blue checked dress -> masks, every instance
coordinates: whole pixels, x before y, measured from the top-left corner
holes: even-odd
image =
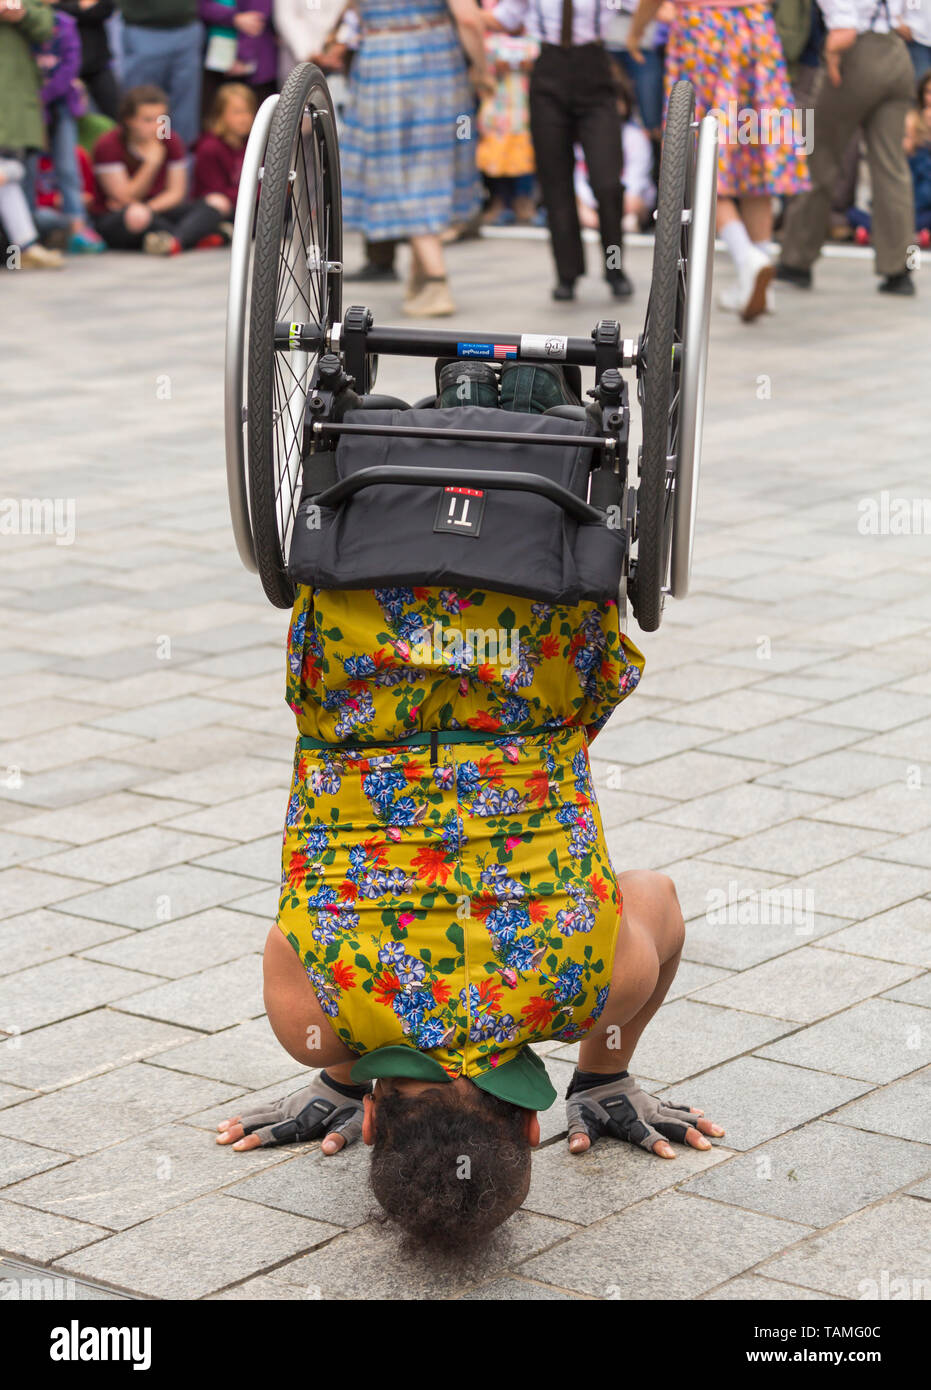
[[[379,241],[439,232],[470,217],[481,204],[481,188],[475,161],[477,137],[472,89],[467,77],[466,59],[445,0],[359,0],[356,6],[363,30],[351,73],[351,99],[340,138],[344,227],[362,232],[368,240]],[[429,25],[419,29],[395,28],[415,24]]]

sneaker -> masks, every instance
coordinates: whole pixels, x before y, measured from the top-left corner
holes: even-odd
[[[439,374],[439,389],[436,405],[441,408],[465,405],[492,407],[498,406],[498,376],[491,364],[482,362],[457,360],[444,365]]]
[[[856,227],[854,234],[854,240],[857,245],[862,246],[868,246],[870,243],[870,234],[866,227]]]
[[[154,230],[145,234],[143,239],[142,248],[145,253],[152,255],[170,256],[181,253],[181,244],[175,236],[166,230]]]
[[[880,292],[902,296],[915,296],[915,288],[909,269],[894,275],[885,277],[878,286]]]
[[[923,249],[931,248],[931,231],[927,228],[922,228],[916,235],[917,244]]]
[[[580,405],[579,399],[569,387],[561,367],[551,363],[534,364],[505,361],[501,367],[500,390],[500,405],[502,409],[523,413],[541,414],[551,407],[561,405]]]
[[[633,293],[633,286],[629,278],[623,270],[619,268],[607,273],[606,277],[612,296],[616,299],[629,299]]]
[[[213,249],[226,245],[223,236],[218,232],[206,235],[196,243],[195,249]]]
[[[744,322],[750,322],[765,312],[766,304],[766,290],[775,276],[775,268],[767,254],[753,246],[738,269],[737,288],[737,302],[739,315]]]
[[[450,292],[447,277],[426,277],[419,292],[404,301],[403,310],[406,315],[417,317],[436,317],[452,315],[455,311],[455,305]]]
[[[66,249],[69,254],[99,254],[105,250],[106,246],[102,238],[90,228],[82,228],[72,234],[68,239]]]
[[[62,269],[66,263],[60,251],[50,249],[36,242],[21,251],[19,264],[21,268],[30,269]]]
[[[792,284],[801,289],[810,289],[812,285],[812,273],[810,269],[790,266],[780,261],[776,266],[775,275],[776,279]]]

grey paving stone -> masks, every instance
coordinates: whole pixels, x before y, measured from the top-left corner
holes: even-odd
[[[909,835],[900,837],[868,852],[873,857],[889,860],[898,863],[931,868],[931,829],[924,828]]]
[[[622,769],[620,764],[596,763],[592,762],[591,766],[597,801],[606,831],[656,813],[675,804],[664,798],[647,796],[641,793],[628,793],[610,784],[612,780],[617,787],[621,786],[627,769]]]
[[[121,1000],[118,1007],[129,1013],[138,1014],[214,1034],[238,1023],[264,1015],[262,957],[257,954],[249,954],[186,977],[147,988]]]
[[[159,1063],[173,1069],[219,1080],[251,1089],[258,1089],[295,1076],[295,1062],[279,1044],[266,1019],[261,1019],[239,1024],[209,1037],[184,1044],[159,1057]]]
[[[861,731],[808,722],[799,718],[789,718],[759,728],[705,743],[706,751],[738,757],[766,760],[772,763],[792,765],[846,746],[858,740],[863,735]]]
[[[696,1002],[720,1005],[756,1014],[809,1023],[901,983],[908,978],[910,967],[854,956],[840,963],[834,953],[808,944],[724,980],[707,986],[691,996]]]
[[[883,999],[870,999],[760,1050],[761,1056],[877,1083],[884,1083],[911,1072],[931,1059],[931,1038],[924,1013],[920,1008]]]
[[[885,1197],[931,1170],[931,1147],[851,1129],[836,1123],[815,1122],[782,1136],[689,1181],[683,1191],[817,1227],[825,1227]]]
[[[82,1080],[113,1067],[160,1053],[191,1037],[190,1031],[100,1008],[39,1030],[27,1037],[13,1037],[0,1044],[0,1078],[16,1085],[46,1092]]]
[[[925,1070],[874,1091],[849,1105],[843,1107],[830,1117],[832,1122],[927,1144],[931,1143],[931,1071]]]
[[[14,791],[5,789],[0,782],[0,797],[5,796],[12,799],[25,808],[32,809],[44,807],[56,809],[73,805],[130,787],[141,779],[139,768],[131,763],[95,757],[73,765],[59,767],[52,771],[24,776],[20,787]],[[127,751],[134,751],[135,745],[127,745]]]
[[[3,1195],[9,1201],[92,1223],[111,1230],[122,1230],[225,1185],[230,1179],[231,1156],[224,1148],[204,1141],[202,1134],[188,1126],[170,1124],[151,1128],[131,1139],[71,1160],[55,1168],[4,1188]],[[258,1171],[288,1160],[287,1153],[275,1148],[261,1148],[249,1156]]]
[[[0,918],[9,917],[65,899],[81,888],[93,888],[94,884],[22,867],[16,867],[0,871]]]
[[[160,826],[149,826],[94,843],[35,858],[31,867],[40,871],[73,876],[80,879],[106,884],[114,884],[228,848],[230,842],[215,836],[183,834]]]
[[[94,728],[124,735],[138,734],[139,728],[144,727],[149,738],[159,738],[219,722],[226,716],[235,713],[236,707],[230,703],[191,695],[144,705],[143,710],[132,710],[109,716],[94,722]]]
[[[107,1234],[105,1230],[85,1222],[68,1219],[43,1211],[26,1208],[17,1203],[0,1200],[0,1248],[12,1255],[42,1262],[52,1262],[69,1252],[91,1244]]]
[[[859,745],[855,751],[829,753],[783,768],[762,774],[759,780],[763,786],[780,787],[835,797],[854,797],[890,783],[904,784],[910,765],[907,760],[876,756],[862,752]]]
[[[522,1275],[603,1298],[629,1300],[693,1298],[809,1234],[809,1228],[798,1223],[779,1220],[676,1192],[663,1194],[637,1204],[576,1235],[550,1251],[525,1261],[518,1270]],[[696,1248],[702,1252],[700,1261],[695,1258]]]
[[[681,718],[697,725],[702,725],[721,732],[740,733],[794,715],[805,714],[815,706],[815,701],[783,695],[767,694],[754,687],[714,693],[708,698],[691,701],[676,712],[666,711],[665,720]]]
[[[760,1274],[813,1288],[838,1297],[870,1300],[894,1298],[928,1298],[928,1272],[931,1267],[931,1207],[907,1197],[898,1197],[855,1214],[834,1229],[814,1237],[760,1265]]]
[[[781,876],[759,870],[752,870],[717,864],[703,859],[684,859],[664,865],[662,871],[674,881],[683,915],[688,924],[694,919],[709,916],[728,918],[735,915],[743,895],[751,895],[755,900],[766,891],[777,887],[786,882]]]
[[[53,740],[44,732],[29,738],[0,742],[0,762],[5,767],[19,767],[25,775],[42,773],[63,765],[69,766],[87,759],[119,755],[123,749],[136,740],[137,736],[111,732],[88,725],[78,724],[57,729]]]
[[[0,979],[0,1028],[23,1033],[89,1011],[101,1005],[121,1000],[151,985],[150,977],[104,964],[69,957],[36,965]]]
[[[791,1025],[770,1019],[694,1002],[690,999],[680,999],[663,1007],[642,1036],[636,1050],[635,1071],[670,1082],[677,1082],[758,1047],[764,1042],[785,1032]]]
[[[4,919],[0,924],[0,976],[92,947],[103,942],[113,942],[127,934],[124,929],[70,916],[46,909],[39,910]]]
[[[819,1292],[779,1281],[761,1277],[756,1274],[740,1275],[715,1289],[702,1295],[702,1301],[794,1301],[798,1300],[813,1301],[831,1301],[830,1296]]]
[[[812,814],[814,819],[820,819],[881,830],[893,829],[901,835],[931,826],[931,788],[922,785],[914,786],[902,779],[846,799],[833,801]]]
[[[282,768],[279,788],[260,792],[225,803],[220,811],[210,808],[189,812],[169,822],[170,828],[201,834],[219,831],[226,840],[251,841],[276,831],[281,836],[287,803],[290,768]]]
[[[222,760],[204,768],[158,778],[142,784],[139,789],[142,794],[158,798],[170,798],[179,802],[191,802],[211,806],[273,787],[281,787],[287,776],[287,770],[276,769],[267,759],[241,756]]]
[[[802,893],[812,892],[815,911],[857,920],[874,916],[931,890],[931,869],[885,863],[874,858],[855,856],[831,866],[797,878],[791,886]]]
[[[370,1218],[375,1202],[368,1184],[370,1152],[359,1140],[339,1155],[323,1155],[318,1144],[300,1146],[297,1157],[257,1176],[249,1176],[225,1189],[227,1195],[345,1228],[353,1228],[363,1224]],[[295,1148],[289,1145],[287,1153],[295,1153]]]
[[[324,1242],[339,1229],[264,1207],[257,1221],[245,1203],[234,1202],[223,1196],[207,1196],[163,1214],[61,1260],[62,1268],[157,1298],[195,1300]]]
[[[920,1198],[924,1200],[931,1200],[931,1177],[925,1181],[910,1189],[909,1190],[909,1195]]]
[[[146,742],[130,749],[126,761],[138,764],[134,776],[137,784],[151,783],[154,776],[153,769],[165,772],[187,773],[200,767],[212,768],[217,762],[217,737],[215,729],[202,727]],[[225,728],[223,736],[223,756],[229,758],[254,754],[255,741],[248,733]],[[186,803],[182,809],[189,809]]]
[[[262,949],[269,930],[269,920],[226,908],[212,908],[203,912],[139,932],[119,931],[119,939],[81,951],[88,958],[161,977],[178,978],[199,972]],[[62,921],[91,925],[89,919],[62,917]],[[3,930],[0,926],[0,972],[3,964]]]
[[[255,880],[187,865],[171,867],[93,892],[71,897],[58,903],[59,910],[80,916],[119,924],[139,930],[197,913],[206,908],[228,903],[255,890]]]
[[[621,771],[621,790],[632,793],[643,793],[681,801],[686,801],[767,773],[773,767],[771,763],[712,754],[700,749],[662,758],[648,766],[626,769]],[[608,775],[600,773],[595,764],[602,761],[599,751],[600,740],[593,745],[591,757],[594,776]]]
[[[884,993],[883,997],[910,1004],[914,1004],[927,1008],[931,1008],[931,971],[915,978],[904,985]]]
[[[826,798],[804,793],[781,790],[747,782],[659,810],[646,813],[651,821],[690,828],[706,829],[715,833],[734,837],[749,836],[800,816],[810,816],[826,805]]]
[[[0,1110],[0,1134],[77,1156],[93,1153],[103,1145],[115,1144],[169,1121],[175,1121],[210,1103],[228,1110],[238,1092],[235,1087],[139,1063],[130,1063],[32,1100],[25,1095],[20,1103]]]
[[[513,1269],[522,1259],[557,1242],[577,1229],[572,1225],[520,1209],[492,1236],[487,1246],[476,1258],[426,1259],[401,1254],[397,1235],[392,1228],[369,1224],[342,1235],[320,1249],[276,1271],[276,1277],[326,1298],[414,1300],[450,1297],[495,1274]]]
[[[680,964],[675,977],[666,995],[666,1002],[689,995],[716,981],[728,978],[732,972],[683,959]]]
[[[495,1279],[459,1296],[458,1301],[583,1301],[578,1295],[526,1280],[510,1277]]]
[[[22,1101],[28,1100],[37,1095],[35,1091],[0,1083],[0,1109],[4,1108]]]
[[[611,862],[644,869],[655,869],[679,861],[710,847],[719,847],[719,853],[726,853],[727,842],[721,836],[670,826],[659,826],[647,821],[629,823],[605,833]]]
[[[272,835],[200,857],[195,861],[199,866],[228,871],[273,883],[277,888],[281,881],[282,837],[280,833]]]
[[[52,851],[65,848],[63,844],[58,843],[54,844],[36,838],[8,832],[0,832],[0,870],[35,859]]]
[[[298,1069],[292,1058],[291,1064],[294,1069],[290,1076],[279,1078],[267,1086],[260,1088],[244,1088],[241,1083],[230,1087],[234,1097],[184,1117],[184,1123],[214,1133],[220,1122],[259,1108],[267,1102],[274,1102],[295,1092],[308,1083],[311,1073],[308,1069]]]
[[[740,867],[756,868],[786,875],[801,875],[862,853],[881,853],[891,837],[886,833],[799,818],[703,851],[703,858]]]
[[[596,747],[600,760],[616,761],[624,765],[638,766],[672,756],[676,753],[710,741],[716,734],[704,726],[673,722],[650,718],[637,721],[636,734],[603,730],[598,737]]]
[[[524,1204],[527,1209],[585,1226],[591,1225],[618,1210],[683,1182],[688,1178],[726,1160],[731,1153],[714,1140],[712,1149],[703,1151],[677,1145],[675,1160],[661,1159],[629,1144],[604,1138],[583,1154],[571,1154],[564,1142],[543,1148],[533,1154],[531,1187]],[[564,1114],[564,1103],[561,1097],[556,1104]]]
[[[846,952],[919,966],[931,967],[931,899],[916,898],[910,901],[830,935],[822,943],[826,949]]]
[[[65,1155],[59,1152],[52,1152],[50,1148],[22,1142],[12,1139],[0,1137],[0,1188],[8,1187],[22,1179],[44,1171],[66,1161]]]
[[[222,1291],[204,1296],[204,1301],[239,1301],[252,1303],[258,1300],[267,1301],[299,1301],[304,1299],[305,1295],[299,1288],[281,1283],[274,1276],[274,1271],[270,1274],[257,1276]]]
[[[23,820],[20,827],[26,834],[79,844],[87,844],[124,833],[183,812],[185,803],[154,799],[131,792],[117,792],[111,795],[83,802],[78,816],[70,809],[49,811],[38,814],[29,814]]]
[[[726,1131],[723,1143],[730,1149],[743,1152],[802,1124],[827,1115],[838,1107],[869,1089],[867,1083],[805,1068],[784,1065],[756,1056],[735,1059],[662,1092],[671,1101],[700,1109]]]
[[[835,932],[845,919],[825,916],[810,911],[803,897],[779,896],[780,888],[775,888],[768,897],[758,893],[749,899],[745,911],[751,921],[741,921],[741,901],[735,901],[720,912],[690,919],[687,923],[684,959],[737,971],[745,970]]]
[[[244,897],[233,899],[228,905],[231,911],[238,911],[259,917],[267,923],[274,922],[277,916],[280,895],[278,886],[269,886]]]

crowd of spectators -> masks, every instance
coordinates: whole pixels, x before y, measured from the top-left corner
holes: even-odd
[[[61,268],[69,255],[96,254],[109,248],[163,255],[222,245],[229,240],[245,143],[259,103],[279,88],[296,62],[311,59],[326,70],[342,118],[353,102],[353,60],[360,38],[353,0],[103,0],[0,0],[0,262],[6,267]],[[486,26],[484,79],[472,87],[474,130],[467,143],[483,182],[484,207],[466,223],[446,228],[442,240],[475,233],[480,225],[545,224],[528,109],[528,88],[540,44],[525,31],[510,33],[494,20]],[[648,26],[635,17],[639,0],[613,0],[601,40],[611,58],[623,145],[624,230],[647,230],[652,223],[661,143],[666,52],[683,0],[654,4]],[[914,68],[914,104],[902,138],[914,182],[916,239],[926,246],[931,238],[931,0],[908,0],[895,27],[907,43]],[[810,108],[823,79],[824,23],[815,0],[778,0],[772,5],[797,108]],[[832,237],[868,242],[875,211],[862,200],[860,131],[850,141],[832,199]],[[574,188],[580,225],[598,227],[597,207],[581,146],[577,147]],[[369,239],[365,278],[394,277],[390,240],[386,256]],[[485,12],[502,8],[500,0],[480,0]],[[576,11],[601,0],[575,0]],[[465,54],[474,77],[474,55]]]

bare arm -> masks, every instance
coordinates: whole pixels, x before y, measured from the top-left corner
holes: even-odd
[[[447,0],[447,4],[458,30],[460,38],[469,60],[476,85],[491,83],[491,77],[488,69],[484,43],[485,27],[482,16],[482,12],[475,0]]]
[[[171,166],[167,171],[165,189],[149,201],[148,205],[153,212],[157,212],[176,206],[185,200],[187,189],[187,172],[185,167],[181,165]]]
[[[125,168],[103,168],[97,171],[97,177],[109,205],[115,209],[123,208],[134,202],[144,201],[164,161],[164,151],[157,157],[144,159],[134,175],[130,176]]]

